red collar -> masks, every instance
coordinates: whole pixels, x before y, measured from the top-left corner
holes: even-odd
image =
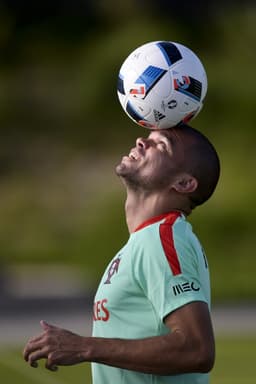
[[[180,212],[174,211],[172,211],[167,213],[155,216],[145,221],[137,227],[134,231],[135,232],[139,231],[139,230],[144,228],[148,226],[164,219],[167,219],[164,221],[170,221],[172,222],[182,215]]]

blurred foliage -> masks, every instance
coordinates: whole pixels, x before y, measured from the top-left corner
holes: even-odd
[[[207,252],[212,272],[213,296],[215,300],[232,299],[256,299],[254,272],[256,265],[254,254],[255,244],[254,203],[253,199],[256,191],[255,171],[255,100],[256,78],[255,74],[256,12],[255,5],[228,3],[221,7],[220,2],[198,2],[198,6],[186,8],[177,1],[148,2],[131,0],[121,3],[115,0],[92,2],[77,1],[38,2],[34,3],[17,1],[3,1],[0,7],[0,126],[1,131],[0,154],[0,212],[2,219],[0,226],[0,259],[2,263],[49,262],[79,263],[95,281],[99,278],[106,263],[127,239],[128,234],[123,210],[124,192],[113,171],[120,158],[133,144],[137,136],[147,135],[147,131],[131,122],[121,109],[116,94],[116,84],[118,71],[124,59],[135,47],[152,40],[167,40],[178,41],[192,48],[202,60],[208,74],[209,87],[204,109],[192,124],[207,135],[216,146],[222,162],[222,173],[220,183],[214,197],[202,208],[198,208],[190,219]]]

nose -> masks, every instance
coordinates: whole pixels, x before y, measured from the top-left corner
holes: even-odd
[[[149,141],[148,139],[139,137],[138,139],[137,137],[136,143],[136,147],[143,149],[147,149],[149,146]]]

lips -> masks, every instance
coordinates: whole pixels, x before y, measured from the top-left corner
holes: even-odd
[[[129,156],[128,154],[129,159],[137,161],[138,160],[139,160],[141,156],[140,155],[135,149],[132,149],[129,154]]]
[[[128,155],[129,158],[133,160],[137,160],[138,159],[137,155],[133,152],[129,152],[131,153]]]

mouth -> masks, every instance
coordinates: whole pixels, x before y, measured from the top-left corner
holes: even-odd
[[[128,158],[134,161],[136,161],[140,159],[140,155],[136,152],[138,151],[132,150],[131,150],[128,156]]]

